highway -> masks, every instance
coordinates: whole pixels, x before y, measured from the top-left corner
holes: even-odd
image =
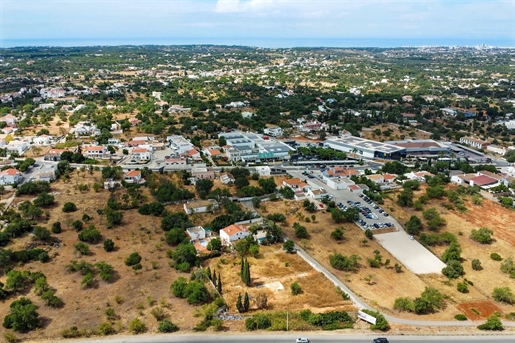
[[[272,334],[268,333],[238,334],[229,333],[209,334],[190,334],[148,335],[98,338],[73,340],[73,342],[82,343],[104,342],[115,343],[171,343],[175,342],[194,343],[217,342],[234,342],[257,343],[263,342],[284,343],[294,343],[297,337],[305,337],[309,339],[311,343],[329,343],[338,342],[371,343],[374,338],[381,337],[387,337],[390,343],[408,343],[431,342],[461,343],[468,342],[477,342],[514,343],[513,335],[504,335],[492,336],[488,335],[474,336],[392,336],[383,334],[351,335],[321,332],[303,333],[294,334],[286,333],[280,333]],[[65,343],[68,340],[58,340]]]

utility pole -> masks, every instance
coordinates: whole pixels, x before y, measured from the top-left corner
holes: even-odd
[[[289,331],[288,327],[289,321],[289,312],[287,312],[287,316],[286,327],[286,331]]]

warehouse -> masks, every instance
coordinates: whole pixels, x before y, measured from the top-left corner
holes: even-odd
[[[326,140],[323,144],[324,147],[347,153],[351,153],[370,159],[376,158],[385,159],[393,159],[398,160],[406,156],[406,148],[389,144],[374,141],[358,137],[350,136],[344,136],[346,137],[332,138]]]
[[[220,133],[218,137],[226,137],[227,145],[232,146],[226,150],[227,156],[233,161],[258,162],[280,160],[288,160],[290,157],[290,151],[295,151],[293,148],[281,142],[269,137],[253,133],[244,133],[237,131],[234,132]]]
[[[433,140],[425,139],[420,140],[409,140],[389,141],[385,143],[407,149],[406,150],[406,155],[417,156],[437,156],[441,153],[448,154],[452,152],[450,146],[437,142]]]

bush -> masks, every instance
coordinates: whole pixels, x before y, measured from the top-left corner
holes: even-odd
[[[497,253],[491,253],[490,255],[491,259],[497,261],[501,261],[502,259],[502,257]]]
[[[344,256],[338,253],[330,255],[330,263],[332,267],[339,270],[348,271],[353,271],[357,270],[359,257],[358,256],[354,254],[349,257]]]
[[[447,265],[446,267],[442,269],[442,273],[447,277],[453,279],[457,278],[463,275],[464,273],[464,269],[462,265],[459,261],[455,260],[451,260]]]
[[[90,250],[88,245],[82,242],[81,242],[74,244],[74,250],[80,254],[81,255],[88,255]]]
[[[15,301],[10,304],[10,313],[5,316],[3,324],[4,328],[11,329],[15,331],[21,332],[25,332],[33,330],[39,327],[41,323],[39,316],[36,310],[37,306],[33,304],[31,300],[27,298],[23,297]]]
[[[63,205],[62,210],[62,211],[66,213],[73,212],[77,211],[77,206],[72,202],[67,202]]]
[[[110,239],[106,239],[103,244],[104,250],[107,252],[111,252],[115,250],[115,246],[114,242]]]
[[[454,316],[455,319],[459,321],[466,321],[467,319],[467,317],[463,314],[458,314]]]
[[[476,271],[479,271],[483,269],[481,263],[479,259],[474,259],[471,261],[472,267],[472,269]]]
[[[262,330],[267,329],[271,326],[271,322],[270,318],[266,315],[262,314],[257,314],[250,317],[252,318],[247,318],[245,322],[245,326],[248,331],[252,331],[260,329]]]
[[[492,295],[493,299],[497,301],[506,303],[511,305],[515,304],[515,296],[509,287],[497,287],[499,288],[494,288]]]
[[[179,331],[179,327],[173,323],[168,319],[164,319],[158,323],[158,332],[163,333],[170,333],[174,332]]]
[[[93,243],[97,243],[101,238],[101,234],[99,230],[98,230],[93,226],[90,227],[80,232],[78,235],[79,240],[84,242]]]
[[[140,255],[136,252],[135,252],[125,259],[125,264],[128,266],[133,266],[140,263],[141,259],[142,259]]]
[[[292,295],[297,295],[302,293],[303,292],[301,286],[295,280],[290,286],[291,291]]]
[[[288,253],[294,253],[295,251],[295,243],[291,240],[287,240],[283,245],[283,250],[284,250]]]
[[[362,311],[376,318],[376,324],[370,326],[370,329],[374,330],[387,331],[390,329],[389,323],[387,321],[384,316],[380,313],[376,311],[372,311],[365,309],[362,310]]]
[[[418,216],[412,215],[406,224],[406,231],[411,235],[417,235],[419,234],[422,227],[422,222]]]
[[[147,327],[146,326],[139,318],[134,318],[129,324],[129,331],[134,334],[138,334],[143,333],[147,331]]]
[[[509,274],[510,278],[515,278],[515,264],[512,258],[513,257],[508,257],[506,260],[501,263],[500,270],[504,273],[505,273]]]
[[[498,314],[494,314],[489,317],[488,317],[486,322],[485,323],[478,326],[477,328],[481,330],[496,331],[500,331],[504,330],[504,328]]]
[[[179,244],[184,241],[187,236],[183,228],[172,228],[170,231],[166,232],[165,236],[166,240],[167,243],[174,246]]]
[[[468,293],[468,287],[466,283],[458,283],[457,286],[457,290],[462,293]]]
[[[477,242],[483,244],[489,244],[493,241],[492,237],[493,233],[493,231],[487,228],[481,228],[478,230],[473,229],[471,233],[471,239],[472,239]]]
[[[54,222],[51,229],[52,233],[57,234],[61,233],[62,232],[61,223],[59,222]]]
[[[113,334],[116,332],[112,326],[113,325],[109,322],[102,322],[97,329],[97,334],[105,336]]]

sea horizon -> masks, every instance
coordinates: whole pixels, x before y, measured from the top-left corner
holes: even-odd
[[[322,38],[269,38],[265,37],[243,38],[212,37],[208,38],[194,37],[170,38],[54,38],[32,39],[0,39],[0,48],[33,47],[75,47],[98,46],[123,46],[132,45],[136,46],[153,45],[207,45],[230,46],[242,46],[266,48],[316,48],[320,47],[335,48],[390,48],[413,47],[452,46],[472,47],[477,46],[490,46],[500,48],[515,48],[514,41],[507,39],[499,39],[495,40],[489,39],[437,38]]]

